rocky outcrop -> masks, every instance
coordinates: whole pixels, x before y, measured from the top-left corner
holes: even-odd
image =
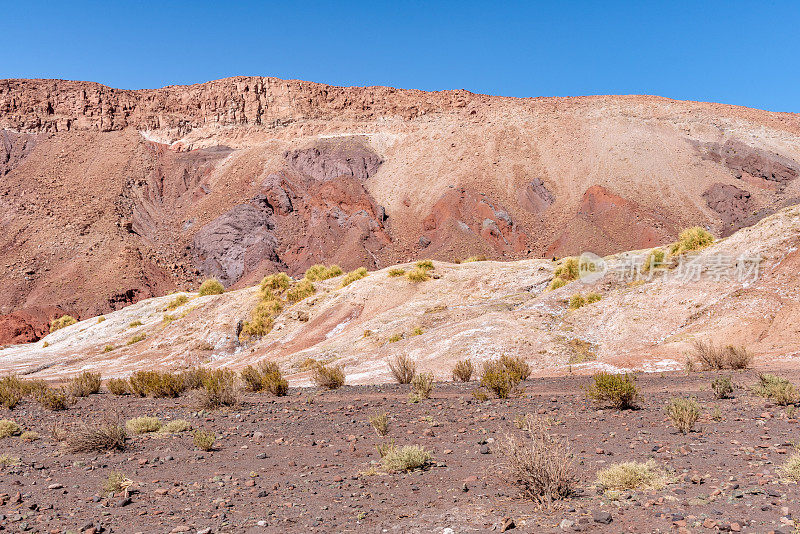
[[[703,193],[703,197],[706,201],[708,206],[718,214],[724,223],[723,234],[728,235],[742,227],[746,221],[753,215],[755,207],[749,192],[732,185],[720,183],[715,183]]]
[[[796,178],[800,172],[800,165],[792,159],[749,146],[739,141],[729,140],[722,144],[717,143],[695,144],[706,159],[726,165],[738,180],[748,175],[753,179],[771,184],[779,190],[783,190],[787,184]]]
[[[531,212],[537,214],[545,210],[555,202],[555,197],[540,178],[534,177],[518,194],[520,205]]]
[[[94,83],[59,80],[0,80],[0,127],[29,132],[59,132],[77,130],[110,131],[131,127],[143,130],[172,130],[176,139],[197,127],[212,125],[250,125],[276,127],[304,118],[320,118],[333,117],[360,120],[381,116],[394,116],[407,120],[436,111],[464,109],[467,101],[487,98],[464,91],[448,91],[436,93],[380,87],[340,87],[301,81],[262,77],[235,77],[189,86],[172,86],[151,90],[121,90]]]
[[[285,267],[280,262],[276,251],[278,244],[275,234],[275,225],[272,208],[264,196],[254,198],[249,204],[238,205],[202,228],[194,235],[193,248],[196,264],[205,275],[215,277],[227,287],[236,282],[246,273],[263,267],[264,270],[277,270]]]
[[[37,341],[49,333],[50,321],[67,313],[56,307],[35,307],[17,310],[9,314],[0,315],[0,346],[8,344],[28,343]]]
[[[349,140],[347,141],[325,141],[317,143],[313,147],[286,152],[285,157],[291,170],[313,178],[319,181],[323,181],[344,176],[351,176],[359,180],[365,180],[374,174],[382,162],[381,158],[365,145],[355,141]]]

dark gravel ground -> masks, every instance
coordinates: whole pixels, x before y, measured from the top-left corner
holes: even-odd
[[[44,412],[37,403],[26,401],[12,411],[0,409],[0,419],[9,418],[42,437],[30,443],[13,436],[0,440],[0,453],[20,458],[21,464],[0,467],[0,531],[13,532],[426,532],[447,533],[499,531],[513,523],[515,532],[711,532],[715,531],[794,532],[793,514],[798,514],[798,484],[784,481],[778,469],[794,451],[793,444],[798,438],[798,420],[787,417],[787,410],[738,388],[733,399],[715,400],[710,390],[710,379],[726,373],[740,386],[755,383],[756,372],[639,375],[638,382],[643,394],[642,409],[631,411],[598,410],[587,402],[581,389],[588,377],[545,378],[527,381],[524,398],[479,402],[470,395],[476,384],[437,384],[432,399],[409,404],[407,386],[392,385],[344,387],[333,392],[294,388],[286,398],[247,393],[238,408],[198,414],[190,396],[172,400],[117,397],[104,393],[81,399],[65,412]],[[522,498],[502,467],[495,443],[507,433],[518,433],[513,419],[528,412],[552,419],[552,432],[566,437],[574,453],[580,494],[545,510]],[[173,435],[134,435],[122,452],[70,454],[51,435],[51,427],[143,416],[189,420],[195,429],[214,431],[218,440],[212,452],[197,451],[190,432]],[[657,490],[626,491],[610,497],[597,490],[595,472],[613,463],[651,458],[670,473],[672,482]],[[420,444],[433,451],[433,464],[425,470],[402,474],[380,474],[376,445],[393,439],[397,445]],[[684,435],[671,428],[663,406],[672,396],[696,396],[704,409],[697,431]],[[134,482],[130,499],[103,494],[102,485],[112,471],[119,471]],[[383,412],[390,414],[390,430],[385,439],[376,435],[368,421],[370,415]],[[780,373],[798,382],[800,372]]]

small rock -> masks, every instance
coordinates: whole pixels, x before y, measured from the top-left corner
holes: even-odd
[[[490,452],[489,446],[487,444],[483,444],[480,448],[480,454],[489,454]]]
[[[500,531],[503,532],[513,529],[516,527],[514,520],[510,517],[505,517],[502,522],[501,525]]]
[[[601,524],[610,524],[613,519],[611,514],[607,512],[603,511],[595,511],[592,515],[594,522]]]

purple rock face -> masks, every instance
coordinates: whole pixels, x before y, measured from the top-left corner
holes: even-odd
[[[36,144],[36,136],[31,134],[21,134],[6,130],[0,130],[0,176],[3,176],[12,170],[21,163],[28,154],[32,151]]]
[[[715,143],[695,144],[702,153],[704,158],[723,164],[729,168],[738,180],[745,172],[753,177],[776,183],[781,191],[791,181],[795,179],[800,173],[800,165],[792,159],[749,146],[741,142],[733,140],[728,140],[722,145]]]
[[[255,269],[263,261],[278,263],[278,257],[276,250],[278,243],[274,233],[273,211],[263,197],[258,197],[250,203],[238,205],[200,229],[194,237],[193,244],[196,265],[206,275],[215,277],[227,287],[239,280],[244,273]]]
[[[555,202],[555,197],[540,178],[534,177],[528,184],[520,194],[520,202],[522,206],[533,213],[538,213],[546,209]]]
[[[340,142],[322,142],[313,147],[287,152],[285,156],[290,168],[294,171],[308,176],[318,181],[323,181],[344,176],[351,176],[363,181],[375,174],[382,162],[380,157],[367,147],[355,141],[342,141]]]

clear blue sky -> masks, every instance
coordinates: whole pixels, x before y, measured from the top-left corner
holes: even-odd
[[[166,85],[195,83],[235,75],[265,75],[343,85],[382,85],[429,90],[464,88],[474,92],[515,96],[565,96],[595,94],[654,94],[680,99],[722,102],[778,111],[800,112],[800,1],[771,1],[621,2],[488,2],[334,1],[262,2],[249,1],[137,2],[91,1],[53,2],[0,0],[0,78],[63,78],[95,81],[119,88],[152,88]]]

